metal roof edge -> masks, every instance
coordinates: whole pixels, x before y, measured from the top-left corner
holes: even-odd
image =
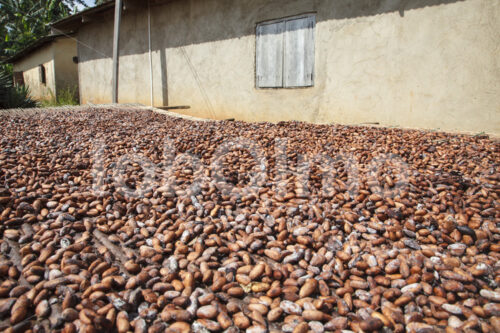
[[[83,16],[87,16],[100,13],[109,9],[113,9],[116,1],[112,0],[97,6],[90,8],[86,9],[82,11],[72,15],[64,18],[55,22],[51,23],[51,27],[56,29],[61,28],[68,24],[72,23],[77,22],[81,23]]]

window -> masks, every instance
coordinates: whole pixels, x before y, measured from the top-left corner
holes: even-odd
[[[24,79],[23,72],[21,71],[17,71],[13,72],[13,79],[14,85],[18,85],[20,86],[24,85]]]
[[[46,84],[46,71],[44,65],[39,65],[40,81],[42,84]]]
[[[314,33],[316,20],[314,14],[309,14],[261,23],[257,25],[256,38],[256,86],[259,88],[283,88],[306,87],[314,85],[314,56],[315,52]]]

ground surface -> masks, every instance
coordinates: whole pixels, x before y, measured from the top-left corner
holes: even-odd
[[[75,332],[116,331],[156,332],[171,331],[252,331],[318,332],[345,329],[365,332],[380,330],[429,332],[441,330],[491,332],[500,330],[500,213],[498,209],[500,145],[484,137],[457,136],[423,131],[281,123],[196,122],[143,111],[94,110],[84,111],[58,111],[0,116],[0,280],[0,312],[2,329]]]

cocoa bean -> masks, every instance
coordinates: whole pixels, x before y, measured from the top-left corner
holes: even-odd
[[[61,330],[65,332],[115,331],[120,332],[259,331],[314,332],[345,330],[369,332],[379,330],[429,332],[448,326],[447,331],[496,331],[500,309],[497,267],[500,256],[498,198],[498,142],[483,136],[452,135],[440,132],[286,122],[276,124],[185,120],[142,110],[126,110],[82,107],[78,112],[70,110],[19,114],[1,113],[0,160],[0,317],[10,319],[10,331]],[[286,136],[286,143],[274,139]]]

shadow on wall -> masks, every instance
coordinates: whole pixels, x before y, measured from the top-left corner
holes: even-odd
[[[162,72],[162,81],[166,85],[166,73],[165,48],[173,48],[190,45],[237,38],[255,34],[255,27],[258,22],[310,12],[317,12],[317,22],[373,16],[381,14],[397,12],[402,18],[409,11],[431,6],[445,5],[466,0],[315,0],[261,0],[245,1],[223,0],[192,0],[188,1],[174,1],[152,7],[152,50],[161,52]],[[147,9],[130,12],[124,12],[122,20],[122,27],[120,43],[120,56],[148,53],[148,44]],[[79,39],[85,44],[80,44],[80,48],[87,48],[83,61],[88,61],[104,58],[110,58],[112,53],[113,25],[113,15],[111,10],[103,20],[95,21],[90,26],[98,26],[98,33],[80,34]],[[83,26],[82,30],[88,30]]]

